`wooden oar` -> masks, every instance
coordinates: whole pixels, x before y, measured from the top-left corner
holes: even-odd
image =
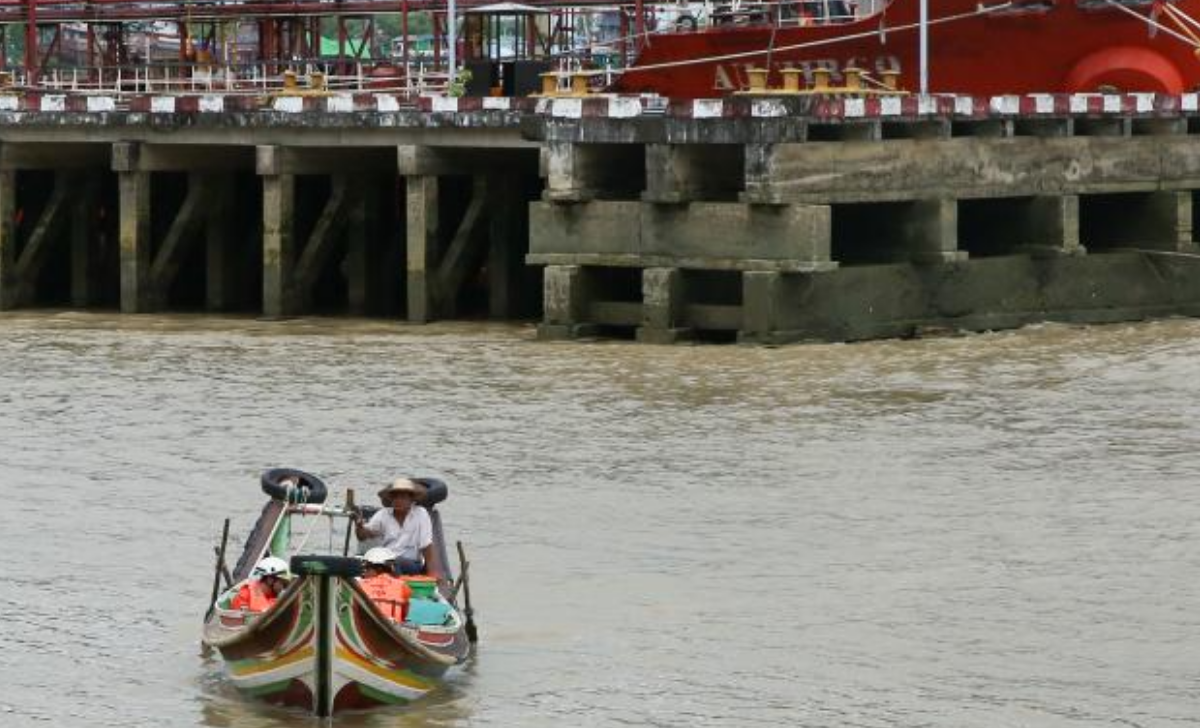
[[[230,526],[230,519],[226,518],[224,522],[222,538],[217,554],[212,591],[205,617],[206,621],[214,610],[216,600],[220,592],[221,579],[225,570],[225,555]]]
[[[222,561],[219,547],[215,546],[213,548],[214,554],[218,559],[220,564],[221,574],[223,575],[224,579],[225,588],[232,586],[233,582],[232,575],[228,568],[227,564]]]
[[[350,516],[347,523],[347,528],[343,551],[343,556],[348,556],[350,544],[351,536],[354,530],[354,519],[353,515],[355,507],[354,500],[354,489],[347,489],[345,504],[345,510]]]
[[[457,550],[460,557],[461,583],[462,583],[465,602],[464,613],[466,617],[466,624],[465,629],[469,642],[474,643],[478,642],[478,635],[477,628],[473,619],[473,610],[471,604],[469,588],[469,577],[468,575],[469,563],[466,559],[462,541],[457,541]]]

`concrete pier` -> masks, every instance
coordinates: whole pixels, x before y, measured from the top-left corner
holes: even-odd
[[[1200,312],[1200,267],[1194,198],[1200,187],[1200,97],[1184,96],[733,98],[682,102],[647,98],[402,100],[378,93],[323,97],[130,97],[103,104],[69,97],[48,104],[36,96],[0,98],[0,309],[47,306],[116,307],[127,313],[182,310],[241,311],[274,318],[314,314],[394,317],[416,323],[458,318],[541,318],[539,337],[550,339],[614,335],[646,342],[848,340],[909,334],[924,327],[987,329],[1047,320],[1090,322]]]

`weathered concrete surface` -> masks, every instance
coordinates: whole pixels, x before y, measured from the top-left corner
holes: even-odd
[[[1200,315],[1200,255],[1128,252],[1040,259],[1024,256],[998,257],[933,267],[916,265],[864,266],[817,274],[745,274],[745,323],[740,337],[744,341],[775,343],[809,340],[846,341],[910,335],[923,326],[976,330],[1002,329],[1043,321],[1098,323],[1143,319],[1163,315]]]
[[[392,147],[403,144],[446,146],[537,149],[538,143],[524,138],[520,131],[520,111],[485,111],[466,114],[432,114],[415,110],[353,113],[277,113],[259,110],[216,113],[155,114],[127,111],[100,113],[48,112],[0,112],[0,124],[5,142],[71,144],[130,141],[169,144],[192,144],[241,147],[261,145],[338,147],[352,144],[359,147]]]
[[[692,331],[682,325],[684,314],[684,285],[682,272],[675,268],[647,268],[642,272],[643,314],[642,324],[637,330],[636,337],[641,342],[665,344],[673,343],[688,337]]]
[[[641,197],[644,201],[671,204],[698,201],[724,200],[729,201],[736,200],[744,185],[744,159],[743,146],[726,144],[686,145],[648,144],[645,148],[646,182]]]
[[[755,201],[820,203],[871,202],[937,198],[1007,197],[1168,190],[1200,187],[1200,146],[1187,136],[1147,136],[1139,137],[1079,137],[959,138],[940,140],[893,140],[862,142],[760,145],[747,159],[746,199]]]
[[[578,264],[619,266],[736,269],[811,270],[834,267],[830,260],[830,211],[827,206],[797,205],[757,206],[738,203],[698,202],[681,207],[629,201],[597,201],[583,204],[562,205],[543,202],[530,204],[530,253],[526,261],[535,264]]]

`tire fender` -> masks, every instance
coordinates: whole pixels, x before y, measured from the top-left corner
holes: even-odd
[[[306,472],[289,468],[273,468],[264,472],[261,477],[261,485],[263,492],[273,499],[285,501],[319,504],[323,503],[327,495],[327,488],[321,479],[316,476]],[[281,482],[286,479],[296,479],[300,482],[298,487],[289,488]]]

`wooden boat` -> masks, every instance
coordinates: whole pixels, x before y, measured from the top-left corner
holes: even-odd
[[[324,717],[341,711],[407,703],[432,691],[449,668],[463,662],[469,654],[468,619],[456,604],[457,590],[435,589],[423,611],[442,615],[440,623],[393,622],[390,609],[373,601],[357,582],[363,566],[359,557],[345,555],[350,538],[336,527],[343,524],[349,530],[352,504],[333,506],[324,503],[325,486],[315,475],[278,468],[263,474],[263,489],[273,496],[264,508],[229,579],[229,586],[216,599],[203,627],[203,643],[221,654],[229,679],[243,694],[281,705],[299,707]],[[253,566],[268,554],[290,559],[292,581],[269,609],[258,614],[229,608],[230,600],[251,576]],[[451,575],[437,503],[447,496],[446,484],[432,479],[416,479],[428,488],[419,503],[428,509],[433,525],[434,543],[447,576]],[[308,550],[309,543],[326,542],[327,552]],[[280,486],[289,477],[299,478],[298,488]],[[293,535],[306,531],[297,544]]]

